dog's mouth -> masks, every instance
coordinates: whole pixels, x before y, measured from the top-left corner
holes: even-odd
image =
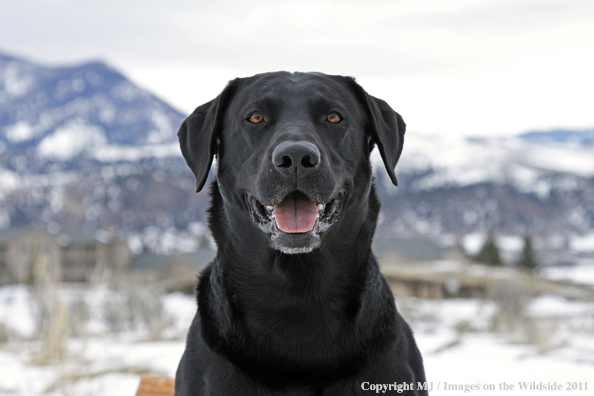
[[[326,231],[332,224],[338,220],[342,206],[342,193],[336,194],[333,199],[324,203],[314,201],[301,191],[294,191],[283,198],[280,202],[267,204],[263,204],[251,195],[246,194],[246,199],[253,221],[265,231],[272,234],[280,232],[287,234],[303,234],[312,232],[316,234]]]

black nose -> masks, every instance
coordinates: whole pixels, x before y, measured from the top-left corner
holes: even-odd
[[[302,175],[308,171],[315,169],[320,164],[320,153],[318,149],[313,143],[304,141],[286,141],[279,144],[274,150],[272,154],[272,162],[279,171],[284,172],[296,172],[297,176]]]

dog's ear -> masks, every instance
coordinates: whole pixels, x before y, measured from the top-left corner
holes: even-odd
[[[402,151],[406,126],[401,116],[396,112],[384,101],[370,95],[352,79],[352,82],[366,110],[369,121],[371,144],[370,151],[374,142],[377,146],[389,176],[394,185],[398,185],[395,173],[395,167],[401,155]]]
[[[218,136],[227,102],[233,90],[233,84],[229,83],[223,92],[215,99],[196,108],[193,113],[183,121],[178,132],[178,136],[183,156],[187,164],[194,174],[197,182],[196,187],[196,192],[199,192],[203,187],[206,181],[212,162],[213,158],[217,151],[217,144]]]
[[[390,178],[394,185],[398,185],[397,179],[395,173],[395,167],[401,155],[403,147],[406,125],[402,117],[396,112],[383,100],[367,95],[367,103],[371,113],[372,133],[372,138],[377,145],[387,171]]]

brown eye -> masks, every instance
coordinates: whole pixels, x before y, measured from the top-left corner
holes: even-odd
[[[248,117],[248,121],[255,124],[262,123],[264,120],[264,118],[262,114],[258,113],[253,113]]]
[[[326,120],[330,123],[338,123],[341,121],[341,117],[338,114],[334,113],[330,113],[329,115],[328,113]]]

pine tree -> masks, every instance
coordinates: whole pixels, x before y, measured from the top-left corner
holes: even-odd
[[[531,272],[535,270],[539,266],[534,249],[532,245],[531,237],[527,234],[524,238],[524,247],[522,253],[518,262],[517,263],[518,267],[526,270]]]
[[[479,252],[475,257],[475,260],[482,263],[493,266],[501,266],[502,264],[501,257],[500,259],[499,249],[496,244],[494,236],[492,232],[490,232],[483,246]]]

